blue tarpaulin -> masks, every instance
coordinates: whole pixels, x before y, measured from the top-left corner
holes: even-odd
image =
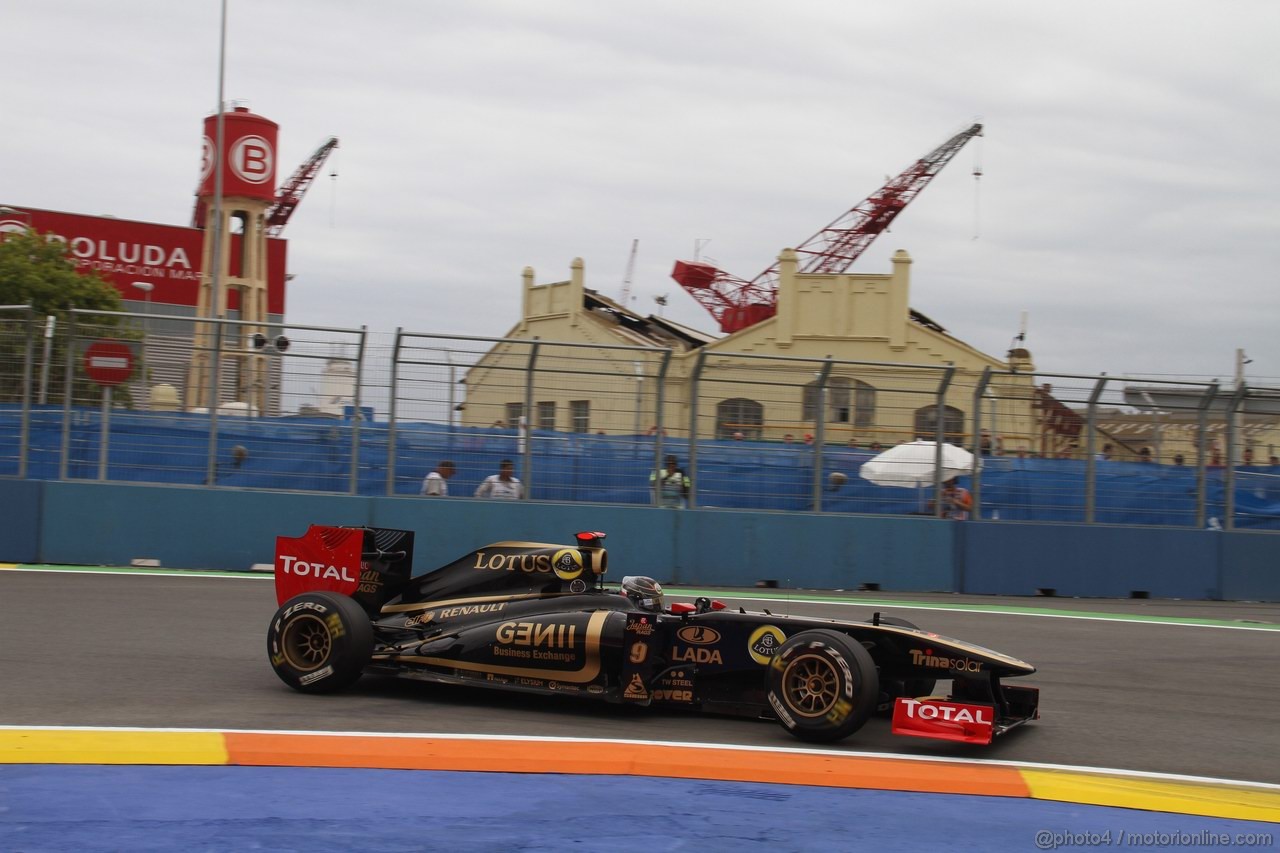
[[[353,454],[358,459],[356,493],[369,496],[387,494],[388,443],[392,432],[385,423],[302,417],[252,418],[225,416],[218,419],[216,485],[228,487],[343,493],[350,492]],[[532,431],[532,498],[551,501],[650,504],[654,437]],[[696,482],[698,506],[809,512],[815,509],[813,447],[762,442],[699,441]],[[204,485],[208,482],[209,416],[178,413],[134,413],[120,410],[110,413],[106,477],[109,481]],[[516,461],[517,476],[523,471],[522,442],[515,430],[398,424],[395,430],[395,495],[417,495],[422,478],[443,459],[454,460],[458,473],[449,483],[451,494],[466,496],[507,457]],[[1085,516],[1086,462],[1079,460],[985,457],[980,491],[984,519],[1082,522]],[[1196,525],[1197,479],[1194,467],[1100,461],[1096,466],[1095,519],[1100,523],[1181,526]],[[831,447],[823,455],[821,511],[902,515],[928,512],[932,487],[917,490],[878,486],[861,479],[857,471],[873,452]],[[1263,467],[1236,470],[1235,527],[1280,530],[1280,468]],[[59,480],[63,441],[63,411],[51,406],[31,411],[27,478]],[[98,479],[101,469],[102,414],[96,409],[74,409],[67,444],[69,479]],[[0,476],[17,476],[20,442],[20,409],[0,408]],[[1208,470],[1205,483],[1206,517],[1224,524],[1223,469]],[[661,452],[675,454],[683,468],[689,468],[688,442],[667,438]]]

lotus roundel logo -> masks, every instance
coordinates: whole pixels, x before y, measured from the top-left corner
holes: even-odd
[[[719,642],[721,636],[719,632],[711,628],[695,625],[689,625],[681,628],[677,633],[678,640],[691,645],[711,645]]]
[[[556,575],[562,580],[571,581],[577,578],[582,574],[583,568],[581,555],[577,550],[569,549],[562,549],[553,556],[552,567]]]
[[[785,633],[775,626],[769,625],[762,625],[753,632],[748,640],[749,652],[752,659],[759,664],[768,665],[780,646],[786,639]]]

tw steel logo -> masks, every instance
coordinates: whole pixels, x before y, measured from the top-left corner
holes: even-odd
[[[236,140],[230,151],[230,165],[236,176],[248,183],[259,184],[269,181],[273,173],[273,152],[269,143],[262,136],[250,135]]]
[[[345,566],[341,567],[305,561],[295,557],[286,555],[280,555],[281,568],[284,573],[299,576],[355,582],[356,578],[351,574],[351,570]]]

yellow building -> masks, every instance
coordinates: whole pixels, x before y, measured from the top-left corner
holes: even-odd
[[[827,443],[888,444],[935,436],[939,384],[949,375],[943,410],[944,428],[951,442],[968,444],[972,438],[974,390],[985,369],[999,372],[991,381],[994,404],[982,412],[984,432],[1003,437],[1004,450],[1030,449],[1037,430],[1031,357],[1025,350],[1012,350],[1007,361],[987,355],[947,333],[943,327],[909,307],[911,259],[905,251],[894,253],[891,273],[799,274],[794,251],[781,253],[776,315],[732,334],[718,338],[656,316],[643,317],[586,287],[582,259],[574,259],[569,280],[538,285],[530,268],[523,272],[522,317],[505,337],[541,343],[533,357],[530,344],[498,343],[467,373],[463,423],[470,426],[515,425],[530,403],[532,426],[567,431],[632,435],[656,424],[656,405],[661,395],[663,428],[671,435],[687,436],[696,402],[698,437],[801,440],[820,431]],[[672,351],[664,373],[658,368],[660,359],[612,347],[650,347]],[[532,356],[536,372],[531,388],[525,384],[523,370]],[[819,403],[826,413],[818,424]],[[558,348],[551,341],[577,345]]]

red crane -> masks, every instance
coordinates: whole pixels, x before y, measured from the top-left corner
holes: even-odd
[[[837,274],[846,271],[876,238],[929,183],[972,137],[982,135],[982,124],[974,124],[933,150],[875,192],[795,248],[801,273]],[[749,282],[708,264],[692,261],[677,261],[671,276],[715,317],[724,333],[733,333],[775,315],[779,266],[777,262]]]
[[[291,176],[277,191],[274,202],[267,210],[265,216],[266,231],[271,236],[275,237],[279,236],[317,174],[332,151],[338,147],[339,142],[336,137],[331,137],[318,148]],[[204,208],[197,199],[192,218],[192,227],[204,229],[205,221]]]
[[[294,211],[302,199],[311,183],[329,155],[338,145],[338,139],[332,136],[316,150],[293,174],[278,190],[274,204],[268,209],[265,216],[267,233],[271,236],[279,236]]]

